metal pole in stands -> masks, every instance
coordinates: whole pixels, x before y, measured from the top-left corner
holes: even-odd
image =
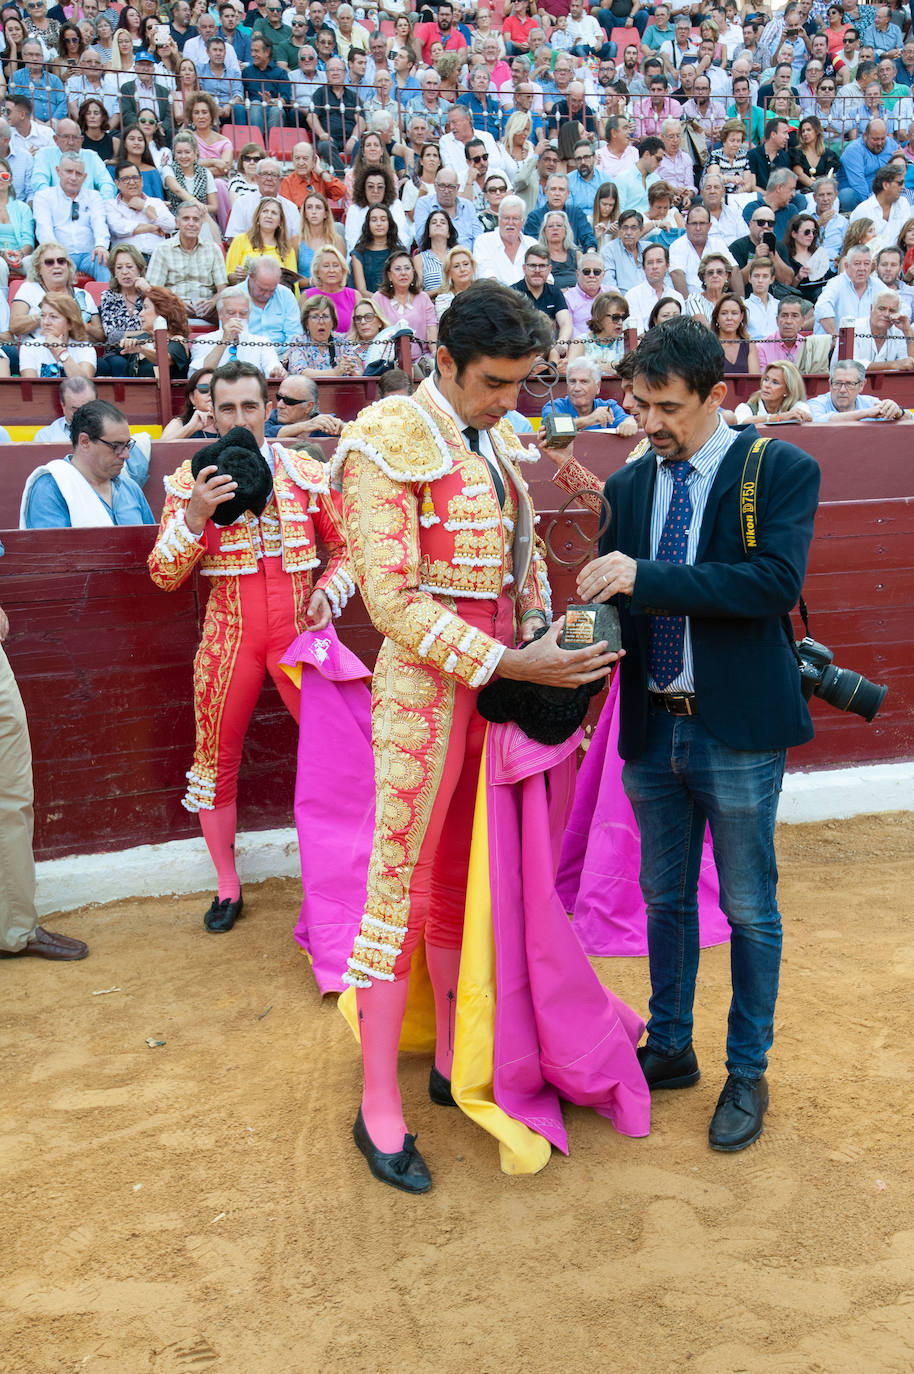
[[[853,325],[843,325],[839,328],[838,335],[838,351],[836,356],[842,359],[852,359],[854,356],[854,329]]]
[[[170,373],[170,359],[168,351],[168,336],[167,329],[163,327],[155,330],[154,335],[156,355],[157,381],[159,400],[160,421],[163,428],[173,417],[172,395]]]
[[[404,334],[396,339],[396,365],[410,377],[412,376],[412,359],[411,350],[412,340],[410,336]]]

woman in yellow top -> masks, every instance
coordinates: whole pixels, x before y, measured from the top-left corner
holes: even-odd
[[[226,257],[226,270],[230,284],[240,284],[248,276],[247,259],[263,256],[273,257],[279,261],[282,267],[296,271],[296,254],[287,234],[283,209],[278,199],[267,197],[258,203],[249,232],[237,235],[231,242]]]

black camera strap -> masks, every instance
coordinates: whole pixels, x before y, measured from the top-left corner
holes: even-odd
[[[762,466],[765,451],[771,439],[758,438],[750,447],[744,462],[740,485],[739,507],[743,550],[750,560],[758,552],[758,496]],[[798,601],[798,608],[804,627],[805,634],[809,637],[808,610],[804,599],[801,594]],[[794,644],[793,630],[790,626],[789,639]],[[784,617],[788,625],[790,617]]]

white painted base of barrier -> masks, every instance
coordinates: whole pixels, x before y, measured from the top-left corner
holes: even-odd
[[[212,865],[201,837],[138,847],[116,853],[81,855],[40,862],[37,866],[37,908],[40,916],[93,904],[136,898],[199,892],[208,894],[215,889]],[[779,808],[781,823],[798,823],[847,818],[856,815],[914,809],[914,761],[786,775]],[[273,877],[296,877],[300,872],[297,834],[293,828],[239,834],[237,845],[239,871],[243,883],[255,883]]]

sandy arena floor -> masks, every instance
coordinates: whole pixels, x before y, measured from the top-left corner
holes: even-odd
[[[909,1374],[914,1367],[914,1240],[911,1015],[914,974],[914,815],[898,815],[783,829],[780,844],[786,943],[766,1131],[758,1145],[735,1157],[710,1152],[705,1133],[721,1082],[729,961],[725,947],[703,954],[695,1039],[705,1075],[698,1087],[656,1099],[652,1135],[642,1142],[622,1139],[594,1113],[568,1110],[571,1152],[534,1178],[502,1176],[494,1140],[426,1097],[427,1060],[404,1063],[407,1114],[436,1178],[427,1198],[406,1198],[372,1181],[349,1136],[360,1083],[356,1047],[331,998],[323,1004],[290,934],[299,902],[294,881],[274,881],[246,892],[247,916],[230,936],[216,938],[204,932],[200,897],[116,904],[45,922],[91,941],[92,958],[70,967],[30,960],[3,962],[0,1160],[3,1182],[2,1374],[222,1374],[426,1371],[602,1371],[606,1374]],[[642,1012],[647,998],[647,961],[599,961],[600,975]]]

